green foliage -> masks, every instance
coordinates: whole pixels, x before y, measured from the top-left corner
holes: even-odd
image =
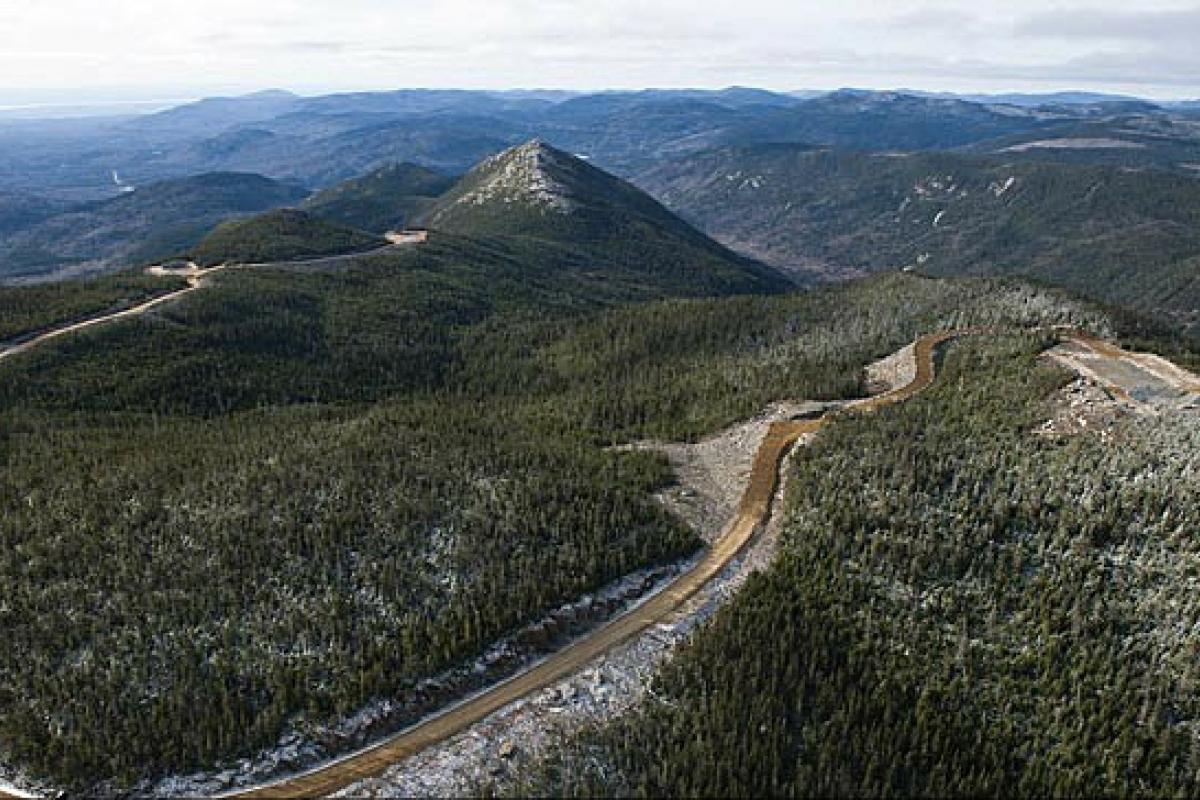
[[[1176,329],[1199,331],[1200,285],[1200,182],[1182,175],[1096,166],[1073,166],[1020,159],[935,153],[871,154],[816,150],[810,147],[773,145],[712,151],[644,173],[637,181],[676,211],[711,234],[736,242],[768,261],[807,274],[840,275],[845,269],[886,270],[910,264],[931,275],[1017,275],[1061,286],[1113,304],[1156,315]]]
[[[613,725],[591,732],[560,754],[526,790],[536,794],[644,796],[1031,796],[1194,795],[1200,768],[1194,730],[1200,714],[1194,634],[1200,555],[1194,536],[1200,499],[1195,480],[1198,428],[1186,417],[1130,421],[1118,434],[1118,447],[1094,435],[1057,443],[1030,432],[1051,413],[1047,399],[1068,377],[1034,357],[1045,343],[1036,337],[954,345],[936,388],[898,408],[837,421],[794,459],[781,556],[686,646],[659,675],[653,699]]]
[[[317,217],[354,228],[380,234],[403,227],[429,209],[440,195],[451,187],[453,179],[421,166],[405,163],[387,165],[360,177],[349,180],[318,192],[304,202],[300,208]]]
[[[464,236],[511,242],[529,251],[534,262],[552,260],[601,276],[617,271],[669,290],[668,294],[708,296],[716,294],[782,291],[793,285],[778,272],[732,253],[685,223],[636,187],[563,152],[535,140],[486,160],[462,178],[421,221],[432,228]]]
[[[895,274],[803,295],[647,302],[671,291],[637,273],[591,271],[531,257],[519,238],[472,241],[442,234],[420,248],[363,258],[334,272],[309,268],[237,270],[215,275],[211,286],[149,316],[67,337],[4,363],[0,399],[0,623],[11,644],[0,653],[0,754],[76,791],[122,790],[143,778],[200,768],[268,746],[300,719],[329,720],[382,696],[418,709],[418,680],[474,658],[490,643],[549,610],[636,568],[679,558],[697,547],[696,538],[649,497],[665,478],[661,464],[643,454],[609,452],[598,445],[648,436],[697,436],[784,397],[845,397],[859,392],[861,366],[931,328],[968,324],[1071,323],[1104,329],[1104,317],[1054,294],[994,281],[946,282]]]
[[[0,238],[0,277],[31,274],[47,274],[71,264],[94,271],[160,260],[195,244],[217,223],[235,217],[254,214],[301,200],[307,192],[299,187],[280,183],[260,175],[221,172],[196,175],[147,185],[120,196],[55,213]]]
[[[294,209],[280,209],[247,219],[222,223],[189,251],[190,258],[205,266],[227,263],[265,263],[350,253],[382,246],[385,242],[381,238],[320,219],[305,212]]]
[[[22,287],[0,287],[0,342],[68,321],[134,305],[153,296],[185,287],[183,280],[148,276],[138,273],[129,272],[113,276],[85,281],[76,281],[60,284],[39,284]]]

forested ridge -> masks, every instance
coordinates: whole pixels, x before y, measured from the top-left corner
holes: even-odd
[[[625,303],[649,288],[611,276],[597,295],[594,274],[532,267],[496,242],[454,245],[480,257],[467,265],[447,240],[412,253],[366,258],[339,271],[249,270],[224,273],[208,287],[147,317],[57,340],[5,363],[0,371],[0,621],[11,645],[0,652],[0,757],[73,791],[110,791],[251,754],[302,722],[328,720],[382,696],[404,700],[418,680],[477,655],[491,641],[555,607],[639,567],[680,558],[699,546],[694,535],[652,501],[651,492],[670,478],[664,463],[651,455],[605,451],[601,445],[643,437],[690,438],[747,416],[780,397],[837,398],[861,393],[861,366],[931,329],[959,325],[1069,323],[1107,331],[1107,317],[1056,293],[995,281],[937,281],[898,275],[797,295]]]
[[[1194,412],[1125,420],[1110,442],[1094,434],[1058,440],[1034,435],[1070,375],[1036,357],[1047,341],[1027,336],[952,344],[935,388],[905,404],[868,416],[842,417],[794,458],[780,556],[687,644],[656,678],[652,696],[636,712],[570,742],[522,791],[543,794],[627,796],[1111,796],[1192,796],[1200,786],[1200,671],[1194,627],[1200,554],[1194,535],[1200,501],[1195,478],[1200,433]]]
[[[313,216],[304,211],[289,208],[270,211],[254,217],[221,223],[188,251],[188,256],[202,266],[230,263],[253,263],[276,262],[350,253],[380,247],[387,243],[382,238]]]
[[[713,150],[660,166],[638,177],[637,182],[675,211],[717,237],[771,263],[810,277],[834,278],[908,265],[938,276],[985,275],[1023,276],[1065,287],[1084,295],[1160,317],[1171,329],[1198,333],[1200,298],[1200,184],[1192,176],[1114,166],[1050,163],[1007,152],[988,156],[925,152],[901,154],[840,151],[801,145],[771,144]]]
[[[186,284],[182,279],[168,279],[128,272],[96,279],[55,284],[42,284],[0,289],[0,343],[37,331],[60,325],[73,320],[131,306],[157,295],[184,288]]]

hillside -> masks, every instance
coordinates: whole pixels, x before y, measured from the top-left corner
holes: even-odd
[[[323,220],[298,209],[279,209],[246,219],[240,219],[221,223],[186,253],[189,257],[201,266],[229,263],[258,263],[284,261],[356,252],[384,246],[385,240],[367,233]]]
[[[661,458],[607,448],[614,441],[695,436],[750,415],[777,397],[838,398],[862,392],[862,364],[896,349],[920,331],[945,325],[1056,322],[1104,326],[1103,317],[1053,294],[994,282],[942,282],[897,275],[812,293],[647,303],[645,282],[624,288],[637,305],[618,308],[612,279],[546,267],[489,244],[442,233],[421,247],[366,257],[337,269],[257,269],[223,273],[184,302],[4,361],[0,383],[0,541],[9,646],[0,656],[0,759],[77,794],[110,794],[194,770],[224,771],[282,742],[303,744],[283,770],[363,744],[541,653],[577,628],[516,640],[519,655],[475,672],[475,660],[497,641],[636,570],[676,562],[697,548],[696,536],[651,499],[670,476]],[[572,623],[585,628],[604,617],[597,609]]]
[[[1115,151],[1103,147],[1033,148],[1022,158],[1129,164],[1185,171],[1200,161],[1200,129],[1184,107],[1161,107],[1141,102],[1081,102],[1048,96],[1037,106],[1027,99],[977,98],[980,102],[899,92],[839,91],[801,97],[752,89],[666,90],[578,93],[552,92],[508,93],[457,91],[410,91],[337,94],[303,99],[274,91],[237,98],[214,98],[140,119],[80,124],[67,121],[0,127],[0,190],[31,191],[55,199],[97,198],[113,194],[112,169],[136,186],[209,171],[252,172],[318,189],[403,160],[458,175],[482,159],[535,136],[626,178],[666,161],[716,147],[785,142],[871,150],[912,149],[971,149],[987,152],[1041,141],[1098,138],[1132,138],[1139,147]]]
[[[640,190],[576,158],[536,140],[487,159],[461,179],[420,221],[431,228],[469,237],[512,242],[568,269],[592,273],[619,273],[655,283],[670,293],[694,295],[779,290],[789,283],[776,271],[734,254],[693,229]]]
[[[439,196],[451,188],[455,180],[437,172],[418,165],[403,163],[387,165],[360,177],[352,179],[320,191],[302,203],[300,208],[318,217],[359,229],[381,234],[391,230],[400,229],[430,208]]]
[[[197,243],[215,224],[232,217],[249,215],[297,202],[307,194],[303,189],[251,174],[215,173],[152,184],[120,196],[59,213],[0,238],[0,279],[18,276],[52,276],[95,272],[170,255]]]
[[[793,457],[777,557],[662,667],[643,703],[567,745],[517,796],[764,797],[1193,796],[1200,787],[1195,732],[1200,713],[1194,633],[1200,548],[1194,535],[1200,503],[1196,480],[1200,426],[1196,410],[1097,418],[1106,396],[1039,355],[1046,342],[1037,336],[967,339],[949,347],[934,389],[904,405],[871,415],[846,415]],[[1070,434],[1046,435],[1047,422],[1078,413],[1086,418]]]
[[[11,234],[22,229],[30,227],[62,210],[56,205],[34,195],[18,192],[8,192],[0,191],[0,237]]]
[[[753,469],[758,429],[826,407],[829,419],[789,462],[774,525],[757,526],[773,490],[762,481],[737,578],[692,598],[699,610],[646,632],[682,644],[666,662],[645,658],[618,679],[597,667],[541,695],[565,719],[590,702],[602,721],[559,747],[505,729],[478,774],[517,783],[442,794],[523,796],[1200,795],[1200,544],[1200,412],[1191,394],[1150,410],[1076,377],[1045,354],[1059,325],[1117,340],[1160,334],[1154,323],[1049,283],[1200,333],[1200,180],[1119,163],[1120,146],[1046,146],[1058,136],[1146,136],[1160,123],[1186,139],[1186,125],[1143,103],[1018,107],[852,90],[806,99],[736,88],[610,93],[403,91],[305,98],[279,92],[204,102],[25,152],[0,130],[0,176],[41,163],[53,191],[89,191],[116,166],[137,190],[74,208],[0,192],[0,271],[99,272],[98,279],[0,288],[0,340],[31,343],[0,360],[0,780],[51,796],[206,796],[296,773],[378,741],[582,638],[687,567],[729,515],[695,492],[676,453],[687,449],[733,508]],[[937,351],[937,381],[924,393],[870,415],[837,407],[903,378],[915,336],[949,328],[986,329]],[[185,277],[116,266],[167,255],[244,266]],[[187,287],[152,308],[41,340],[27,335]],[[197,167],[265,169],[305,185],[229,171],[145,184],[144,180]],[[420,242],[386,247],[385,230],[428,226]],[[1162,337],[1148,341],[1200,363],[1200,348]],[[358,793],[414,795],[372,778]],[[1112,151],[1113,165],[1084,163],[1087,151]]]
[[[924,98],[901,93],[844,90],[815,98],[795,107],[775,109],[733,127],[722,136],[723,143],[739,145],[765,143],[803,143],[851,149],[887,150],[949,149],[1000,136],[1047,127],[1055,120],[1036,113],[999,106],[991,106],[954,99]]]
[[[677,212],[725,243],[787,270],[828,280],[909,265],[931,275],[1023,275],[1070,288],[1108,302],[1159,315],[1176,326],[1195,330],[1200,318],[1200,181],[1166,173],[929,153],[891,155],[842,152],[798,146],[777,145],[712,151],[641,174],[637,182]]]

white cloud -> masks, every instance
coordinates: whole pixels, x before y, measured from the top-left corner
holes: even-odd
[[[0,0],[0,89],[96,88],[249,89],[280,85],[303,90],[413,86],[507,87],[540,85],[580,88],[751,83],[776,88],[916,85],[933,89],[1109,88],[1167,95],[1199,95],[1200,49],[1189,45],[1200,36],[1200,15],[1193,2],[1063,2],[1047,10],[1043,0],[982,0],[978,2],[842,0],[836,3],[788,0],[441,0],[91,0]]]

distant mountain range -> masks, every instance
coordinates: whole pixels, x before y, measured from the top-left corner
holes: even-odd
[[[727,245],[813,281],[912,264],[933,272],[1028,273],[1105,299],[1165,313],[1195,328],[1193,195],[1200,172],[1200,123],[1183,104],[1168,108],[1127,97],[1081,93],[964,98],[853,90],[798,96],[737,87],[719,91],[659,90],[602,93],[423,91],[336,94],[309,99],[282,92],[210,99],[146,117],[86,125],[64,122],[0,126],[0,278],[71,275],[129,265],[191,249],[220,222],[292,206],[320,221],[376,236],[417,221],[460,237],[501,241],[547,263],[633,268],[650,254],[671,279],[687,280],[689,259],[706,266],[698,274],[754,278],[771,284],[753,265],[718,247],[616,176],[623,176]],[[508,170],[540,184],[536,196],[574,208],[573,215],[548,214],[546,204],[476,202],[492,189],[508,197]],[[938,174],[969,194],[937,207],[916,189]],[[1011,178],[1018,189],[989,197],[990,188]],[[326,229],[312,240],[340,240]],[[270,225],[247,238],[264,239]]]
[[[7,212],[0,198],[0,233],[6,219],[11,227],[8,236],[0,236],[0,280],[25,277],[78,274],[112,269],[175,253],[196,243],[219,221],[300,202],[308,193],[305,189],[256,175],[237,173],[211,173],[153,184],[120,196],[65,210],[57,210],[26,200]],[[29,217],[24,225],[18,221],[21,213]]]
[[[156,114],[108,121],[58,121],[0,124],[0,190],[23,191],[67,201],[98,198],[117,191],[110,177],[114,169],[134,185],[212,171],[244,171],[319,189],[391,163],[410,162],[450,174],[460,174],[485,157],[535,137],[626,177],[667,159],[720,146],[778,142],[817,144],[868,150],[987,148],[991,142],[1064,136],[1082,126],[1114,132],[1130,128],[1146,138],[1147,152],[1138,164],[1177,170],[1190,161],[1198,134],[1186,104],[1165,107],[1132,98],[1084,93],[958,97],[855,90],[786,94],[736,86],[726,90],[658,90],[594,93],[409,90],[302,97],[278,91],[200,101]]]
[[[791,145],[717,149],[648,171],[637,177],[638,184],[722,242],[803,277],[836,279],[905,266],[934,275],[1022,275],[1067,287],[1098,299],[1155,313],[1183,327],[1200,330],[1200,182],[1184,176],[1109,167],[1041,163],[1015,158],[944,153],[870,154]]]

